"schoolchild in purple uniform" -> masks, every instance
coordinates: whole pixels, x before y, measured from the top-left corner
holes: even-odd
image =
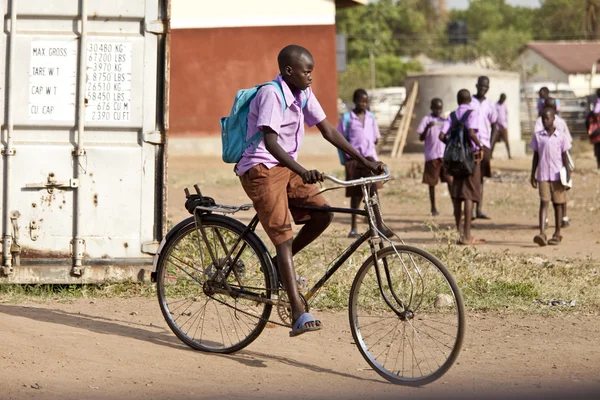
[[[418,126],[416,131],[419,135],[419,139],[424,142],[425,165],[422,183],[429,185],[429,193],[431,208],[431,215],[435,216],[439,215],[436,205],[435,196],[435,187],[440,180],[448,184],[449,193],[452,179],[446,172],[443,161],[445,146],[444,142],[439,140],[441,129],[446,120],[441,116],[443,108],[443,104],[442,100],[438,98],[433,98],[430,105],[431,114],[424,117]]]
[[[566,137],[558,132],[554,125],[555,113],[554,108],[546,107],[542,112],[542,120],[544,129],[534,133],[530,146],[534,152],[531,175],[531,185],[539,191],[540,198],[539,221],[539,233],[534,238],[534,242],[541,246],[549,245],[558,245],[562,240],[561,232],[562,206],[566,201],[565,189],[560,179],[560,171],[563,166],[567,167],[567,180],[571,179],[567,153],[571,146]],[[553,204],[555,216],[555,231],[551,239],[547,240],[545,229],[549,203],[551,200]]]
[[[327,203],[314,183],[325,180],[323,174],[316,170],[308,170],[297,162],[297,154],[304,136],[304,124],[317,127],[325,139],[357,160],[367,168],[376,173],[381,172],[382,163],[367,160],[358,153],[327,120],[324,112],[311,89],[314,60],[308,49],[295,45],[289,45],[280,51],[277,59],[280,73],[275,79],[281,86],[284,96],[283,100],[276,87],[269,85],[262,86],[251,103],[248,116],[248,136],[260,130],[265,136],[255,150],[247,149],[236,166],[236,172],[246,193],[252,201],[261,224],[277,250],[276,263],[290,302],[292,311],[292,329],[290,337],[321,328],[321,322],[308,313],[304,313],[304,307],[299,294],[293,260],[293,256],[319,236],[331,222],[333,216],[330,212],[291,209],[294,222],[303,225],[294,240],[288,206],[305,205],[326,206]],[[282,113],[284,100],[286,104],[286,112]],[[304,97],[307,104],[302,108]]]
[[[556,133],[564,136],[568,141],[571,148],[573,139],[567,124],[566,121],[557,114],[556,113],[553,124],[556,129]],[[562,209],[562,214],[561,227],[567,227],[571,224],[567,213],[567,205],[568,201],[566,198],[567,194],[565,192],[565,202],[561,205]],[[545,99],[546,107],[554,109],[555,113],[557,105],[554,98],[549,97]],[[534,128],[534,132],[538,132],[544,129],[542,120],[541,116],[537,118]],[[571,161],[569,152],[567,152],[569,161],[570,159]],[[574,166],[570,163],[571,168]]]
[[[537,105],[538,115],[540,117],[543,110],[546,106],[547,105],[547,101],[550,97],[550,90],[546,87],[541,87],[538,93],[539,97]],[[556,107],[555,105],[556,114],[557,116],[560,112],[560,103],[557,98],[556,100],[555,98]]]
[[[506,101],[506,94],[502,93],[500,96],[499,101],[495,104],[497,117],[496,124],[496,135],[492,138],[491,149],[492,157],[496,143],[503,141],[505,144],[507,150],[508,158],[512,159],[510,151],[510,148],[508,132],[508,119]]]
[[[378,161],[376,150],[376,144],[380,136],[379,128],[372,113],[368,112],[369,98],[367,92],[363,89],[356,89],[353,95],[353,101],[356,107],[349,114],[349,120],[347,128],[343,118],[341,118],[337,128],[339,132],[343,134],[355,150],[368,160],[373,162]],[[358,161],[352,158],[347,156],[345,162],[346,180],[352,180],[364,177],[371,176],[372,172]],[[363,197],[362,186],[346,187],[346,197],[351,198],[351,207],[357,210]],[[359,236],[356,226],[357,222],[357,215],[352,213],[351,220],[351,229],[348,237],[355,238]],[[383,228],[380,214],[376,213],[378,229],[387,236],[391,233],[387,228]],[[376,194],[381,185],[381,183],[371,185],[371,191]]]
[[[481,152],[482,156],[481,167],[481,191],[480,189],[481,198],[477,201],[475,218],[490,219],[483,211],[483,207],[484,177],[492,177],[491,168],[491,138],[496,136],[496,121],[497,119],[495,107],[485,96],[489,89],[489,78],[485,76],[480,76],[476,84],[477,92],[472,98],[470,105],[471,109],[477,111],[479,120],[479,128],[477,132],[478,139],[481,143]]]
[[[480,200],[481,180],[481,143],[476,132],[480,125],[477,111],[471,109],[471,93],[466,89],[461,89],[457,95],[458,109],[455,111],[457,120],[460,120],[467,111],[471,110],[471,113],[464,124],[471,141],[471,145],[474,151],[476,164],[475,169],[472,175],[467,177],[454,177],[451,186],[450,192],[452,199],[456,226],[459,233],[459,244],[469,244],[473,243],[473,239],[470,233],[473,207],[473,202]],[[444,142],[451,128],[451,117],[449,116],[442,127],[439,139]],[[464,225],[461,229],[461,222],[463,211],[461,206],[464,201]]]

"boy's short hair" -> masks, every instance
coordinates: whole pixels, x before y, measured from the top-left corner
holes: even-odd
[[[438,98],[433,98],[430,103],[430,107],[433,108],[434,104],[439,102],[443,107],[443,103],[442,99]]]
[[[471,101],[471,95],[468,89],[462,89],[458,91],[457,96],[457,101],[459,105],[465,104],[469,104]]]
[[[365,89],[359,88],[354,91],[352,99],[354,101],[361,96],[363,96],[363,95],[368,97],[368,94]]]
[[[292,66],[296,60],[304,56],[308,56],[312,60],[313,58],[311,53],[305,48],[301,46],[292,44],[285,47],[279,52],[277,59],[280,72],[283,72],[287,66]]]

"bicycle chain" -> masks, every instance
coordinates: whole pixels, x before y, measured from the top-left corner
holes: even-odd
[[[278,322],[251,314],[247,312],[242,310],[214,297],[209,295],[209,297],[218,302],[226,306],[235,310],[235,312],[240,312],[253,318],[255,318],[259,320],[269,322],[282,327],[290,328],[292,326],[279,322]]]

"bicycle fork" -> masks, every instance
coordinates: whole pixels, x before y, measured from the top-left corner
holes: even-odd
[[[380,212],[380,206],[377,194],[369,195],[369,191],[366,185],[362,185],[363,197],[365,199],[365,206],[368,216],[371,233],[369,243],[380,293],[385,302],[394,312],[400,319],[404,320],[412,318],[412,313],[401,299],[397,295],[394,289],[387,260],[385,259],[381,260],[385,277],[382,277],[379,263],[377,256],[376,243],[381,249],[383,246],[383,239],[379,234],[376,224],[376,212]],[[384,287],[382,278],[384,278],[395,303],[395,306],[384,291]],[[390,240],[392,247],[396,248]],[[412,301],[412,293],[411,298]]]

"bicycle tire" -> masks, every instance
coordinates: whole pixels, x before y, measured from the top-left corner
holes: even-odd
[[[441,261],[427,251],[410,246],[401,245],[394,247],[390,246],[380,250],[365,261],[357,273],[352,285],[349,301],[349,318],[353,338],[363,357],[378,374],[392,383],[409,386],[421,386],[437,380],[449,370],[459,355],[465,332],[465,312],[461,293],[453,277]],[[400,355],[406,348],[412,351],[409,355],[412,374],[405,368],[406,358],[404,354]],[[417,355],[434,356],[434,369],[428,360],[417,359]],[[407,307],[401,308],[390,290],[390,286]],[[385,302],[383,294],[397,311],[410,311],[402,313],[394,312],[389,304]],[[396,259],[400,269],[389,267]],[[382,333],[391,335],[391,339],[384,340]],[[424,288],[431,278],[432,288]],[[370,322],[379,317],[383,322]],[[381,280],[377,279],[376,264]],[[425,332],[430,327],[433,333]],[[387,264],[389,273],[384,272]],[[383,281],[383,289],[378,285]],[[428,366],[429,371],[422,372]]]
[[[200,351],[216,353],[233,353],[249,345],[260,335],[268,321],[273,305],[241,299],[235,299],[228,295],[205,292],[207,277],[214,276],[217,270],[211,258],[207,256],[209,246],[197,229],[194,217],[190,217],[175,227],[176,231],[169,234],[167,241],[161,250],[157,264],[156,275],[158,301],[163,315],[169,327],[180,340],[192,348]],[[266,247],[254,232],[247,232],[243,240],[244,247],[236,246],[244,252],[249,249],[249,258],[240,257],[234,265],[230,278],[237,279],[240,288],[247,287],[242,285],[242,281],[252,283],[252,290],[260,291],[262,296],[269,299],[276,291],[276,278]],[[213,232],[213,248],[217,257],[226,255],[225,251],[218,252],[218,245],[225,241],[232,246],[245,229],[245,225],[234,219],[222,215],[203,214],[200,218],[205,231]],[[205,324],[215,323],[216,317],[216,326],[206,327],[207,338],[202,337],[205,331]],[[217,316],[207,315],[214,305]],[[229,331],[226,322],[233,324],[233,332]],[[244,306],[252,310],[242,310],[239,304],[243,302]],[[190,317],[182,323],[182,317]],[[198,303],[202,303],[201,308],[197,309]],[[181,249],[175,256],[174,251],[179,249]],[[200,337],[196,336],[200,327]],[[190,334],[196,323],[195,330]],[[248,263],[254,257],[252,264]],[[220,314],[221,309],[225,318]]]

